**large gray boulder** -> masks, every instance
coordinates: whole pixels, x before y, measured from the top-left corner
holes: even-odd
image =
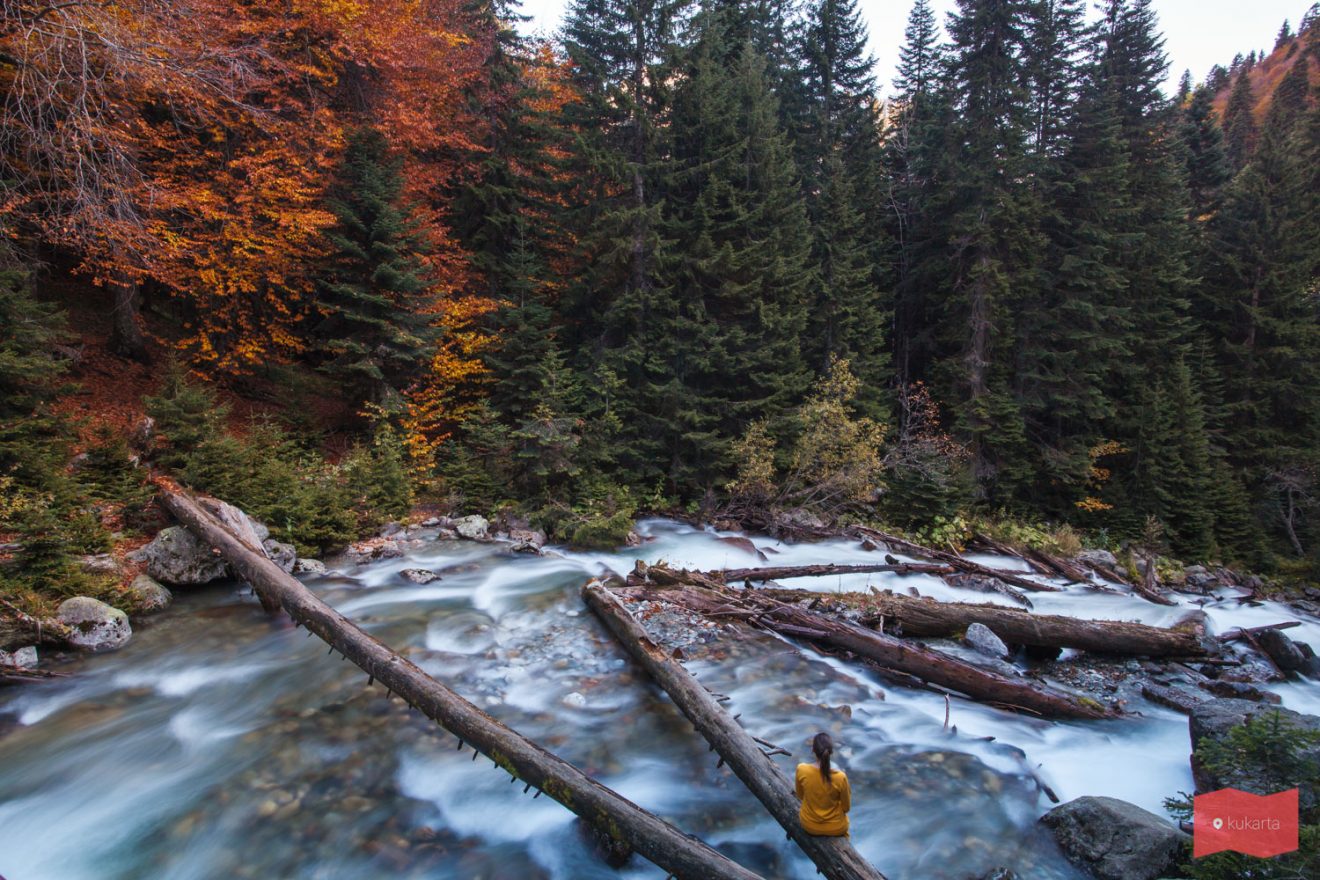
[[[38,665],[38,655],[36,646],[27,646],[17,648],[11,652],[0,650],[0,666],[16,667],[20,669],[35,669]]]
[[[1280,669],[1285,672],[1301,671],[1305,666],[1307,658],[1298,645],[1284,633],[1276,629],[1269,629],[1256,634],[1256,640],[1261,648]]]
[[[1320,732],[1320,717],[1302,714],[1285,708],[1239,699],[1216,699],[1194,706],[1189,716],[1189,728],[1193,752],[1209,742],[1224,741],[1233,729],[1256,717],[1272,722],[1277,712],[1280,725]],[[1238,762],[1228,771],[1215,772],[1203,765],[1193,753],[1191,765],[1198,794],[1229,787],[1261,795],[1272,794],[1281,789],[1279,782],[1266,769],[1246,762]],[[1299,806],[1303,811],[1313,808],[1320,800],[1320,794],[1311,780],[1287,780],[1299,787]],[[1302,759],[1320,763],[1320,745],[1315,745],[1298,753]]]
[[[461,537],[470,540],[486,540],[489,532],[489,523],[487,519],[479,515],[469,515],[454,521],[453,527]]]
[[[170,591],[150,576],[146,574],[140,574],[129,584],[128,591],[133,600],[133,608],[136,613],[149,613],[163,610],[171,604],[173,597]]]
[[[1053,808],[1040,821],[1048,828],[1069,860],[1099,880],[1156,880],[1181,859],[1190,836],[1154,814],[1132,804],[1114,798],[1086,796]]]
[[[292,545],[282,543],[269,538],[263,540],[262,545],[268,557],[286,573],[292,573],[297,563],[297,551]]]
[[[968,626],[963,639],[968,645],[981,654],[1001,660],[1007,658],[1010,653],[1006,645],[990,628],[979,622],[974,622]]]
[[[160,531],[152,541],[130,556],[133,560],[146,563],[148,574],[158,581],[175,586],[200,585],[229,577],[229,569],[226,561],[184,527],[172,526]]]
[[[70,628],[69,644],[84,650],[96,652],[114,650],[129,642],[132,632],[128,616],[122,611],[93,598],[80,596],[68,599],[60,605],[57,611],[57,619]]]
[[[1114,554],[1108,550],[1098,549],[1087,549],[1078,554],[1077,559],[1084,564],[1089,565],[1097,565],[1112,569],[1118,568],[1118,561]]]

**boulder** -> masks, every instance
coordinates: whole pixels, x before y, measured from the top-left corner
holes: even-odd
[[[1235,728],[1258,716],[1270,721],[1277,713],[1281,723],[1297,728],[1320,732],[1320,717],[1302,714],[1285,708],[1239,699],[1216,699],[1195,706],[1189,716],[1189,729],[1193,751],[1200,749],[1207,741],[1222,741]],[[1193,753],[1191,765],[1198,794],[1229,787],[1261,795],[1274,793],[1279,788],[1266,768],[1242,763],[1227,772],[1216,773],[1201,764]],[[1299,806],[1304,811],[1313,808],[1320,800],[1320,795],[1313,782],[1302,780],[1299,784]],[[1320,762],[1320,744],[1299,752],[1301,758]]]
[[[1301,671],[1306,665],[1306,657],[1299,647],[1284,633],[1276,629],[1269,629],[1257,633],[1255,637],[1262,650],[1284,672]]]
[[[1156,880],[1181,859],[1189,836],[1158,816],[1132,804],[1114,798],[1086,796],[1063,804],[1049,811],[1040,821],[1050,830],[1066,857],[1077,866],[1100,880]]]
[[[513,544],[512,551],[517,552],[525,552],[539,554],[546,542],[546,535],[538,530],[526,528],[511,528],[508,533],[509,539]]]
[[[32,669],[38,666],[38,655],[36,646],[27,646],[18,648],[12,652],[0,651],[0,666],[9,666],[21,669]]]
[[[295,573],[303,573],[315,575],[325,575],[328,571],[327,566],[319,560],[308,558],[300,558],[295,561],[294,570]]]
[[[1118,565],[1118,561],[1114,554],[1108,550],[1098,549],[1085,550],[1078,554],[1077,558],[1079,562],[1088,565],[1097,565],[1112,569],[1116,569]]]
[[[60,605],[57,612],[57,619],[71,629],[68,643],[84,650],[96,652],[114,650],[121,647],[129,641],[132,633],[128,616],[122,611],[93,598],[78,596],[67,600]]]
[[[401,523],[392,521],[387,523],[380,529],[379,533],[380,537],[391,538],[401,535],[406,531],[405,526]]]
[[[262,546],[268,557],[286,573],[292,573],[297,563],[297,554],[295,548],[291,545],[282,543],[266,537],[262,542]]]
[[[160,531],[152,541],[130,556],[134,561],[146,562],[148,574],[158,581],[175,586],[203,584],[222,579],[230,575],[226,561],[182,526],[173,526]]]
[[[468,540],[486,540],[489,532],[489,523],[487,519],[479,515],[469,515],[454,521],[453,526],[459,536]]]
[[[127,589],[132,598],[135,611],[139,613],[149,613],[162,610],[171,604],[173,597],[169,590],[147,574],[141,574],[134,578]]]
[[[432,571],[423,569],[405,569],[400,571],[400,575],[411,582],[423,585],[428,584],[441,579],[440,575]]]
[[[344,553],[355,562],[361,563],[379,559],[398,558],[404,555],[403,548],[398,541],[391,539],[378,537],[351,544]]]
[[[990,628],[979,622],[975,622],[969,625],[964,636],[964,642],[975,650],[987,656],[1002,660],[1010,656],[1010,651],[1006,645]]]
[[[1218,697],[1242,699],[1260,703],[1281,704],[1281,697],[1277,694],[1264,690],[1249,683],[1223,680],[1200,681],[1199,686],[1204,690]]]
[[[107,553],[87,555],[79,557],[79,566],[85,573],[111,575],[119,578],[122,569],[116,559],[111,555]]]

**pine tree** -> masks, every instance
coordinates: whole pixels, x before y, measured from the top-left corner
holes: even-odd
[[[1234,78],[1232,89],[1225,109],[1223,126],[1228,157],[1234,169],[1239,171],[1245,164],[1253,152],[1256,136],[1256,126],[1254,116],[1255,99],[1249,74],[1243,71]]]
[[[1028,40],[1025,49],[1025,62],[1030,79],[1031,141],[1033,152],[1039,157],[1056,157],[1065,146],[1065,131],[1073,112],[1081,85],[1081,54],[1086,36],[1084,0],[1043,0],[1031,8],[1027,21]]]
[[[1181,129],[1181,140],[1186,150],[1187,177],[1192,207],[1191,216],[1198,227],[1209,221],[1218,209],[1224,187],[1232,177],[1225,146],[1223,132],[1216,118],[1213,108],[1214,95],[1208,87],[1200,86],[1194,90],[1183,114]]]
[[[1285,19],[1276,37],[1276,41],[1273,47],[1276,51],[1293,38],[1289,21]]]
[[[390,157],[384,137],[373,129],[359,129],[350,136],[337,182],[327,203],[339,222],[328,236],[335,253],[319,287],[317,306],[323,317],[314,331],[325,359],[321,368],[343,379],[360,401],[391,407],[426,362],[436,335],[427,311],[433,294],[424,259],[427,249],[416,220],[403,200],[403,183],[400,162]]]
[[[1177,360],[1149,396],[1146,417],[1136,445],[1139,484],[1148,488],[1151,504],[1150,511],[1164,524],[1169,542],[1176,553],[1191,559],[1208,559],[1213,540],[1214,515],[1208,497],[1213,477],[1213,466],[1201,401],[1193,385],[1190,371],[1182,360]]]

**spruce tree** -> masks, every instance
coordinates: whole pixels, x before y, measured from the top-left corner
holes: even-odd
[[[1224,141],[1224,136],[1213,109],[1214,95],[1208,87],[1200,86],[1194,90],[1183,114],[1181,129],[1181,139],[1186,151],[1187,177],[1192,208],[1191,215],[1198,229],[1212,218],[1220,203],[1223,189],[1232,177]]]
[[[425,365],[436,333],[427,310],[433,295],[424,257],[428,250],[420,232],[420,224],[403,200],[403,184],[400,161],[390,156],[383,135],[366,127],[350,134],[337,182],[329,194],[328,205],[339,221],[327,238],[335,251],[318,289],[317,307],[323,317],[314,330],[324,359],[321,368],[344,381],[360,401],[390,407]]]
[[[1256,127],[1254,115],[1255,98],[1249,73],[1241,72],[1234,78],[1231,92],[1224,113],[1224,130],[1227,154],[1233,168],[1238,171],[1244,166],[1252,154],[1256,138]]]

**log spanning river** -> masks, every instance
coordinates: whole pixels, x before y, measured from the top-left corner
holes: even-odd
[[[175,606],[140,628],[123,651],[76,660],[69,678],[0,692],[0,874],[9,880],[191,880],[234,878],[519,880],[664,877],[663,872],[637,857],[619,872],[598,860],[572,814],[547,798],[534,799],[488,761],[457,750],[455,738],[405,707],[302,631],[270,620],[248,592],[231,584],[177,592]],[[767,878],[812,878],[815,870],[661,693],[635,670],[578,598],[582,582],[609,569],[627,572],[636,558],[699,569],[755,566],[759,557],[711,532],[655,519],[640,524],[644,546],[612,555],[551,551],[542,557],[509,554],[506,545],[432,540],[402,559],[340,568],[306,583],[327,602],[504,722]],[[1083,795],[1118,796],[1162,815],[1161,799],[1192,788],[1186,717],[1134,697],[1121,720],[1052,723],[955,700],[948,709],[940,695],[890,686],[860,667],[807,651],[767,634],[736,634],[711,625],[688,665],[752,733],[794,753],[778,759],[789,777],[816,730],[831,730],[854,790],[853,835],[857,848],[891,879],[965,880],[1004,866],[1030,878],[1079,878],[1035,822],[1050,806],[1045,787],[1065,801]],[[1039,612],[1167,625],[1187,611],[1076,587],[1031,597]],[[935,577],[870,574],[784,582],[817,591],[879,587],[962,601],[1009,601],[951,588]],[[774,564],[874,563],[854,541],[788,545],[755,537]],[[1242,606],[1230,589],[1204,603],[1214,632],[1299,618],[1286,606]],[[1320,714],[1320,689],[1311,682],[1271,685],[1294,710]],[[421,587],[399,575],[410,567],[438,571],[443,579]],[[1289,634],[1320,647],[1320,623],[1309,619]],[[1026,569],[1018,560],[975,557],[1000,568]]]

